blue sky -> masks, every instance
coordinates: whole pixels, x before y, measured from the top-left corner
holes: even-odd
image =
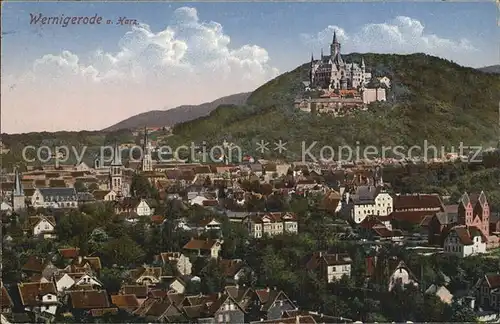
[[[74,88],[75,82],[85,82],[81,86],[85,101],[90,95],[105,100],[88,82],[74,79],[75,70],[91,71],[102,81],[105,73],[129,77],[132,69],[128,64],[126,70],[103,66],[103,59],[96,64],[95,51],[118,55],[125,50],[120,40],[132,29],[128,26],[106,25],[71,25],[65,28],[55,25],[30,25],[30,13],[41,13],[45,16],[92,16],[96,14],[108,20],[124,16],[148,25],[146,29],[129,35],[140,43],[126,43],[125,49],[140,47],[142,52],[134,54],[135,71],[158,70],[161,55],[168,56],[168,71],[161,71],[163,79],[147,85],[144,79],[122,87],[136,89],[140,93],[134,102],[145,102],[144,107],[128,107],[129,98],[124,99],[124,109],[113,108],[114,113],[99,121],[86,120],[87,125],[80,122],[67,124],[62,120],[47,125],[48,130],[69,128],[99,128],[147,110],[169,108],[181,104],[196,104],[241,91],[250,91],[279,73],[287,71],[308,60],[312,50],[318,55],[321,47],[327,52],[332,30],[337,30],[342,42],[343,52],[395,52],[400,53],[425,52],[450,59],[460,64],[476,67],[497,64],[499,56],[497,19],[498,11],[494,2],[468,3],[431,2],[299,3],[206,3],[122,2],[118,3],[78,2],[25,3],[3,2],[2,30],[13,34],[3,35],[2,58],[2,72],[10,77],[2,81],[2,87],[14,84],[20,88],[25,82],[30,94],[40,90],[42,97],[51,98],[47,88],[56,89],[69,84],[73,87],[71,102],[80,100]],[[5,121],[2,117],[2,126],[11,131],[42,130],[43,125]],[[67,109],[68,102],[43,102],[37,101],[49,115],[53,105]],[[193,87],[187,92],[174,75],[189,79],[188,85],[197,84],[200,88]],[[160,81],[169,85],[176,84],[162,99],[159,85]],[[140,45],[152,41],[159,52],[152,54]],[[14,106],[30,105],[19,102],[19,93],[8,100]],[[72,76],[56,69],[62,66],[71,66]],[[234,82],[233,75],[245,75],[245,82]],[[220,78],[220,84],[203,84],[215,77]],[[37,65],[38,72],[32,70],[35,62],[45,56],[45,60]],[[230,62],[231,71],[221,67],[221,62]],[[65,64],[57,63],[66,50]],[[160,33],[165,30],[172,31],[173,38]],[[115,99],[105,105],[121,105]],[[140,95],[155,99],[141,101]],[[154,60],[154,68],[145,65]],[[118,89],[112,89],[112,94],[119,94]],[[83,107],[94,102],[79,103]],[[115,81],[109,87],[117,86]],[[168,94],[175,94],[175,100]],[[101,81],[99,88],[105,87]]]

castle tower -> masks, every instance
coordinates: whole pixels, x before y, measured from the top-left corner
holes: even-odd
[[[361,84],[361,88],[364,89],[365,83],[366,82],[365,77],[365,65],[364,58],[362,58],[361,61],[361,70],[362,68],[361,77],[361,81],[360,79]]]
[[[152,163],[151,148],[150,143],[148,139],[147,129],[145,126],[144,131],[144,136],[143,151],[142,170],[143,172],[148,171],[152,171]]]
[[[18,211],[23,210],[26,208],[25,197],[23,187],[22,189],[21,177],[17,168],[15,170],[15,176],[14,189],[12,192],[12,206],[14,211]]]
[[[352,60],[351,59],[351,63],[350,76],[350,88],[354,88],[353,89],[357,87],[357,85],[355,81],[354,74],[354,64]]]
[[[123,195],[123,166],[121,158],[121,152],[118,144],[115,144],[113,159],[110,166],[110,189],[114,191],[119,195]]]
[[[312,52],[311,54],[310,71],[309,79],[310,83],[310,87],[312,88],[313,87],[314,79],[314,57]]]
[[[341,56],[341,46],[339,42],[337,41],[336,32],[334,32],[333,38],[332,42],[330,46],[331,57],[331,61],[335,64],[339,66],[345,65],[344,64],[344,63]]]

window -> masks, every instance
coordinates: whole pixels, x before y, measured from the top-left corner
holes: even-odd
[[[225,314],[225,318],[227,323],[230,323],[231,321],[230,314]]]
[[[218,317],[218,322],[222,323],[224,320],[223,314],[219,314]]]

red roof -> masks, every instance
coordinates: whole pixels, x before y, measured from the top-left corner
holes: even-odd
[[[222,243],[218,240],[212,239],[204,239],[206,240],[198,239],[192,239],[182,248],[192,250],[210,250],[214,245]]]
[[[66,259],[71,259],[75,258],[79,256],[79,248],[64,248],[58,250],[62,257]]]
[[[398,195],[394,196],[393,201],[394,209],[395,211],[404,210],[417,210],[434,208],[444,210],[443,204],[439,195],[435,194],[418,194],[416,195]]]

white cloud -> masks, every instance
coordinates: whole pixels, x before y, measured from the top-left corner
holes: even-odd
[[[320,47],[324,47],[331,43],[331,38],[334,30],[337,30],[337,36],[342,44],[344,53],[353,52],[396,53],[405,54],[419,52],[423,52],[449,59],[456,60],[464,64],[470,63],[468,54],[479,51],[466,39],[453,40],[441,37],[435,34],[426,33],[424,26],[420,21],[409,17],[402,16],[398,16],[389,22],[368,24],[363,26],[358,30],[349,33],[337,26],[328,26],[321,31],[315,34],[301,34],[300,36],[304,43],[310,46],[315,50]]]
[[[50,120],[56,129],[84,129],[105,127],[137,113],[168,106],[172,107],[182,104],[196,104],[234,93],[252,90],[278,75],[278,70],[271,65],[268,53],[264,48],[249,44],[235,48],[231,46],[231,40],[219,23],[201,21],[195,8],[182,7],[176,10],[170,23],[163,31],[153,31],[146,23],[133,26],[118,42],[119,51],[111,53],[96,49],[88,56],[66,50],[57,54],[47,54],[34,62],[32,71],[18,77],[14,82],[18,88],[14,91],[8,91],[2,100],[13,118],[24,119],[27,130],[44,130],[43,119]],[[30,126],[26,117],[32,108],[35,101],[44,117],[39,118]],[[6,131],[24,131],[21,129],[9,129],[16,122],[3,120],[1,125],[6,127]],[[76,116],[80,114],[82,118],[63,120],[62,116]],[[54,114],[55,107],[64,110]],[[80,123],[86,117],[88,123]],[[22,91],[30,96],[21,95]]]

